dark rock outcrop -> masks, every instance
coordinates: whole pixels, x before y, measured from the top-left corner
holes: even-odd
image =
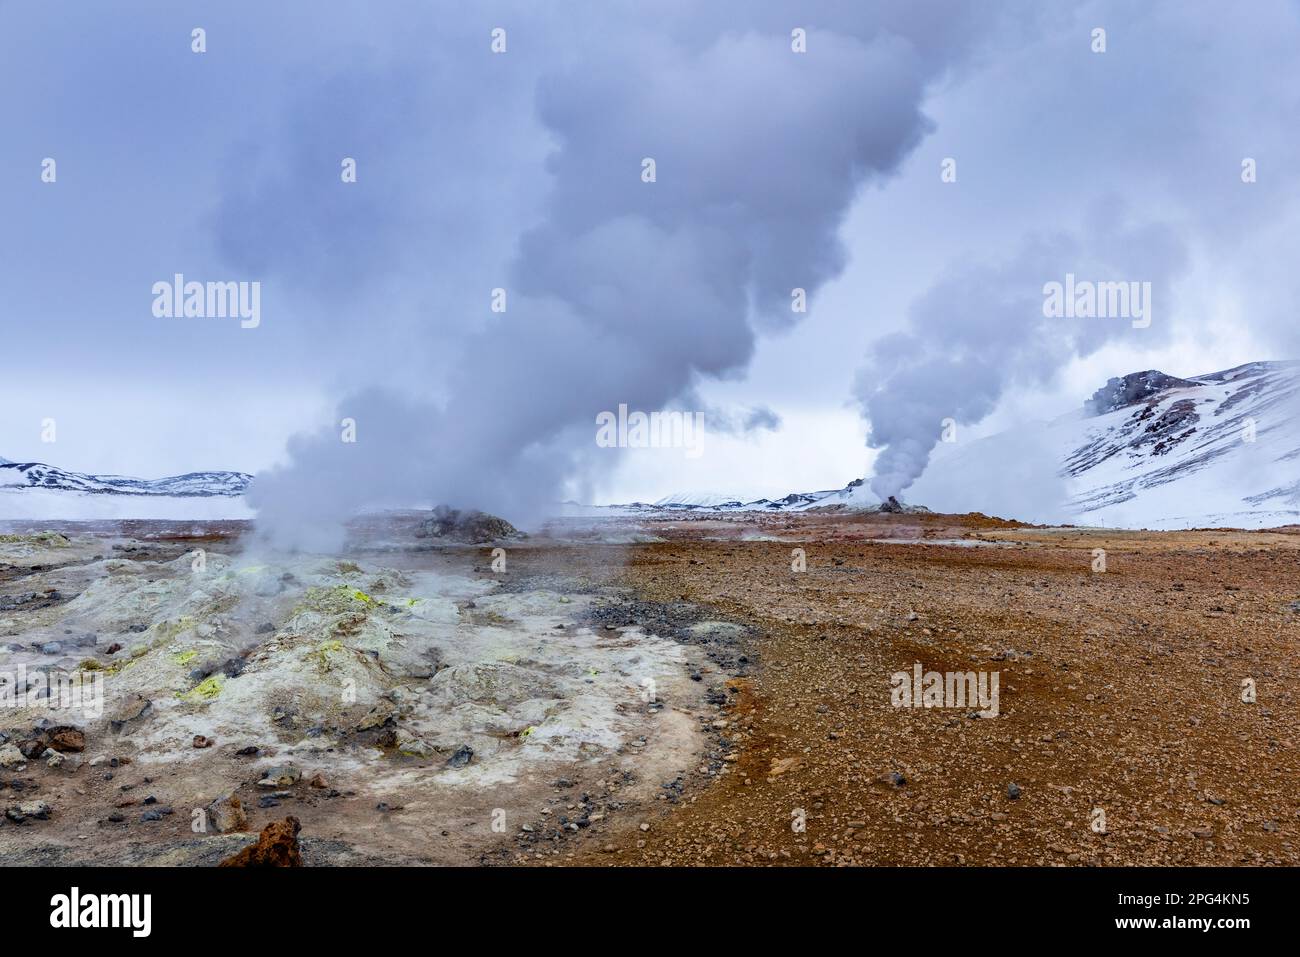
[[[1099,415],[1137,404],[1156,394],[1175,388],[1196,388],[1200,383],[1171,376],[1157,370],[1147,370],[1109,379],[1106,385],[1096,391],[1090,399],[1085,402],[1085,408],[1090,415]]]
[[[415,530],[416,537],[441,539],[464,544],[482,544],[502,540],[523,537],[521,533],[507,521],[496,516],[475,510],[463,511],[441,506],[434,510],[433,515],[420,523]]]

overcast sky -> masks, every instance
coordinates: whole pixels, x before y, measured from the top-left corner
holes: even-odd
[[[898,431],[922,394],[970,419],[964,438],[1073,409],[1110,376],[1152,367],[1187,376],[1254,360],[1299,357],[1296,176],[1300,166],[1300,6],[1289,2],[943,3],[700,3],[128,2],[109,5],[0,0],[0,343],[0,456],[87,471],[155,476],[205,468],[270,469],[291,489],[307,468],[335,468],[318,443],[358,408],[359,452],[376,436],[365,482],[425,462],[391,497],[427,486],[460,498],[495,463],[596,501],[643,500],[686,488],[760,496],[839,485],[872,469],[863,409],[888,410]],[[1150,327],[1119,322],[1061,335],[1030,319],[1046,283],[1077,262],[1098,276],[1155,283]],[[712,418],[765,423],[744,434],[707,433],[702,451],[594,449],[593,415],[618,406],[707,409]],[[152,286],[178,272],[195,281],[260,281],[260,322],[154,316]],[[788,309],[793,286],[809,289],[808,313]],[[655,157],[657,182],[642,181],[642,158]],[[357,182],[342,182],[343,158],[357,160]],[[806,53],[791,50],[793,29],[807,30]],[[507,290],[506,312],[489,308],[496,287]],[[53,418],[58,439],[42,443],[42,421]],[[193,29],[205,29],[206,52],[193,52]],[[505,31],[505,53],[491,50],[496,27]],[[55,159],[56,181],[42,181],[45,159]],[[1256,182],[1243,182],[1243,160],[1254,160]],[[453,481],[440,474],[470,455]]]

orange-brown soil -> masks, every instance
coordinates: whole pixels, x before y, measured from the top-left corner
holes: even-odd
[[[1300,538],[1291,531],[1162,533],[1022,528],[963,516],[754,517],[648,523],[669,542],[634,547],[625,577],[646,599],[701,602],[758,630],[747,646],[756,667],[733,685],[728,704],[721,708],[724,771],[695,776],[683,797],[628,813],[569,863],[705,865],[790,864],[947,865],[1300,864],[1300,758],[1296,753],[1300,631]],[[970,709],[893,707],[889,675],[917,664],[926,670],[999,672],[1000,716],[972,719]],[[791,571],[794,547],[805,549],[807,571]],[[968,544],[922,544],[925,539],[960,539]],[[742,541],[756,531],[779,541]]]

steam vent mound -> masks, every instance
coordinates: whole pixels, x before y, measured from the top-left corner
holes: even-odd
[[[507,521],[499,517],[476,510],[464,511],[441,506],[433,511],[433,515],[420,522],[414,534],[419,538],[431,538],[467,544],[480,544],[507,539],[522,538],[523,534]]]
[[[878,511],[882,513],[903,514],[929,513],[931,510],[923,506],[903,504],[895,496],[891,495],[884,501],[879,504]]]

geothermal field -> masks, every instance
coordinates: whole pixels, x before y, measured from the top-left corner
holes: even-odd
[[[157,939],[176,950],[221,935],[257,949],[374,950],[400,925],[457,926],[505,951],[550,941],[722,940],[736,950],[779,922],[923,953],[995,943],[1018,952],[1096,932],[1290,930],[1300,837],[1300,235],[1300,1],[1256,0],[1231,17],[1204,0],[701,0],[45,3],[0,2],[0,490],[0,896],[20,947]]]
[[[624,515],[555,520],[527,537],[498,521],[441,523],[414,512],[373,515],[353,523],[341,555],[281,554],[262,549],[250,522],[9,523],[0,537],[0,663],[11,680],[0,722],[0,853],[8,864],[215,864],[254,844],[263,826],[294,817],[303,863],[515,865],[1170,865],[1300,864],[1300,760],[1297,745],[1300,530],[1141,532],[1022,525],[977,514],[863,513]]]

